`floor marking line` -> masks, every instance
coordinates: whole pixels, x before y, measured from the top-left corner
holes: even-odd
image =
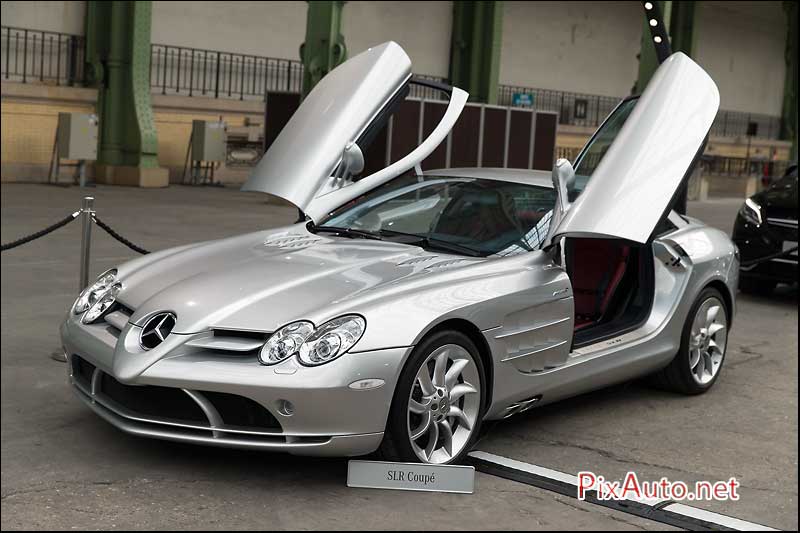
[[[587,491],[585,501],[594,504],[677,527],[694,531],[712,530],[719,531],[779,531],[764,525],[743,520],[668,500],[644,499],[640,500],[602,500],[597,498],[595,491]],[[473,451],[468,454],[468,460],[478,471],[548,490],[577,499],[578,480],[576,476],[481,451]]]

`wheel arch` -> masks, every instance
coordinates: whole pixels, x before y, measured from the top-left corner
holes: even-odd
[[[729,329],[732,325],[734,316],[734,298],[728,285],[723,280],[715,279],[706,284],[700,292],[706,288],[714,288],[722,295],[724,303],[726,307]]]
[[[452,330],[457,331],[465,335],[475,344],[482,362],[486,379],[486,392],[484,401],[486,410],[491,406],[492,400],[494,381],[494,375],[493,360],[488,342],[483,334],[477,326],[468,320],[461,318],[450,318],[436,324],[429,328],[421,337],[421,339],[425,338],[432,334],[446,330]]]

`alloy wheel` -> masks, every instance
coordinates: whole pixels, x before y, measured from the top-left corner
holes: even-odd
[[[480,375],[473,356],[461,345],[447,344],[436,349],[426,358],[417,373],[408,402],[407,429],[412,448],[420,461],[428,463],[448,463],[459,455],[467,445],[477,424],[481,402],[481,390]]]

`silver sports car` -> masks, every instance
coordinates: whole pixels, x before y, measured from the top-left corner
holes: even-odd
[[[108,270],[78,297],[61,329],[73,389],[92,410],[119,429],[135,435],[202,444],[285,451],[293,454],[355,456],[374,452],[393,460],[451,463],[465,456],[485,420],[509,417],[533,407],[640,376],[652,375],[663,386],[687,394],[703,393],[714,384],[723,365],[739,270],[737,250],[726,234],[671,210],[673,200],[697,161],[718,108],[719,96],[713,80],[687,56],[676,52],[659,69],[642,95],[620,102],[572,163],[561,159],[550,172],[483,168],[421,171],[420,163],[448,136],[469,96],[457,87],[438,86],[450,97],[442,119],[426,140],[401,159],[365,177],[363,149],[414,84],[409,57],[392,41],[351,58],[326,76],[308,96],[261,161],[244,188],[280,197],[298,207],[302,218],[292,226],[159,251]]]

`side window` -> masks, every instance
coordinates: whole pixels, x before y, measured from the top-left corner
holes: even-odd
[[[575,187],[570,196],[571,202],[585,189],[595,170],[614,141],[637,102],[639,98],[632,98],[621,103],[607,119],[576,158],[574,165],[576,177]]]

